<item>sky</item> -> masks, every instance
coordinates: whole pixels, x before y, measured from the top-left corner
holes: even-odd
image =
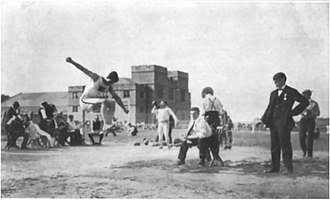
[[[59,1],[47,2],[1,2],[1,94],[14,95],[20,92],[38,92],[67,91],[69,85],[85,85],[89,80],[84,74],[71,65],[65,62],[65,57],[70,57],[87,68],[101,75],[106,75],[115,69],[121,77],[131,78],[131,65],[150,65],[154,64],[166,67],[170,70],[179,70],[189,73],[189,89],[193,106],[201,106],[201,90],[206,86],[211,86],[234,121],[249,121],[261,117],[268,104],[270,92],[275,89],[272,78],[274,74],[281,71],[287,75],[287,84],[301,92],[305,89],[311,89],[313,93],[312,98],[319,103],[322,117],[329,117],[329,3],[261,3],[223,2],[209,1],[205,2],[195,1],[131,1],[122,3],[118,1],[86,2]]]

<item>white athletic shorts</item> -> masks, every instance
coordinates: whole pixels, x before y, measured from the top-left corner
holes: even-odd
[[[108,99],[100,98],[84,98],[84,97],[83,95],[80,99],[79,103],[82,110],[85,111],[91,111],[93,110],[93,106],[96,104],[101,103],[106,100]]]

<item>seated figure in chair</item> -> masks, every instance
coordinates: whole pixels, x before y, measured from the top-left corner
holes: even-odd
[[[67,129],[68,133],[67,134],[70,138],[70,146],[78,146],[82,144],[82,136],[80,132],[80,130],[77,125],[75,121],[74,122],[74,117],[73,115],[69,115],[69,117],[67,121]]]
[[[137,126],[130,123],[129,122],[127,126],[128,128],[128,136],[137,136],[138,130],[137,131]]]
[[[199,150],[199,156],[200,160],[199,163],[200,167],[205,165],[205,160],[209,145],[212,139],[211,137],[212,133],[212,129],[211,128],[204,118],[204,117],[200,115],[200,111],[198,107],[192,107],[191,110],[192,120],[189,125],[187,134],[184,136],[184,140],[181,144],[179,153],[178,158],[179,160],[177,164],[180,165],[184,165],[185,163],[186,155],[189,148],[189,147],[194,146],[198,146]]]
[[[41,129],[40,128],[37,124],[33,123],[33,122],[27,114],[25,116],[25,132],[29,135],[30,141],[35,141],[39,144],[37,145],[42,145],[38,142],[40,138],[42,142],[45,147],[51,147],[53,143],[54,142],[49,133],[46,132]]]
[[[65,118],[62,112],[58,112],[60,113],[57,113],[53,120],[49,121],[51,122],[49,126],[50,127],[50,131],[49,133],[53,136],[51,137],[55,137],[55,139],[58,145],[65,146],[66,146],[66,143],[69,144],[68,139],[71,135],[68,131],[68,126],[66,122]]]
[[[95,116],[97,117],[93,120],[92,125],[92,131],[94,131],[88,134],[88,135],[93,145],[100,144],[101,144],[102,140],[104,136],[104,134],[105,133],[101,132],[101,121],[99,120],[99,116]],[[93,137],[95,135],[99,135],[99,143],[96,143]]]

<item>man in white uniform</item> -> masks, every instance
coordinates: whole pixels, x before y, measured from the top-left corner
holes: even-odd
[[[77,68],[83,72],[92,79],[93,82],[85,87],[84,91],[80,99],[80,106],[82,110],[87,111],[93,111],[93,106],[97,104],[101,104],[101,115],[104,123],[103,128],[100,134],[107,134],[107,130],[112,126],[112,120],[114,116],[115,108],[115,103],[116,101],[126,114],[129,112],[124,105],[121,99],[115,92],[112,87],[112,84],[116,83],[119,79],[117,73],[114,71],[112,72],[105,78],[85,68],[78,63],[74,61],[69,57],[65,59],[67,62],[72,64]],[[110,94],[113,97],[110,100]]]
[[[153,107],[151,111],[151,113],[156,114],[156,115],[158,122],[158,132],[160,147],[162,150],[163,142],[163,133],[165,136],[165,138],[168,146],[170,149],[171,145],[169,139],[169,121],[170,115],[174,118],[175,122],[176,125],[178,121],[178,120],[176,116],[172,110],[167,106],[165,101],[161,101],[159,109],[155,103],[153,103]]]

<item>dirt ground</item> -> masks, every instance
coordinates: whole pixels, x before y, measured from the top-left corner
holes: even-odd
[[[176,164],[179,147],[159,149],[160,148],[142,144],[142,138],[154,138],[155,131],[142,132],[136,137],[128,137],[123,132],[115,137],[111,135],[107,136],[102,146],[86,146],[43,149],[17,150],[3,150],[5,142],[2,142],[1,159],[1,198],[157,198],[218,198],[329,198],[329,151],[315,151],[313,160],[302,159],[302,154],[297,148],[294,152],[294,165],[295,171],[293,175],[271,174],[264,174],[263,170],[270,164],[270,150],[257,146],[245,146],[235,143],[231,150],[221,150],[220,154],[226,166],[198,167],[198,150],[194,147],[189,149],[185,166],[177,166]],[[176,130],[173,134],[175,139],[183,130]],[[141,142],[141,146],[133,146],[137,142]]]

